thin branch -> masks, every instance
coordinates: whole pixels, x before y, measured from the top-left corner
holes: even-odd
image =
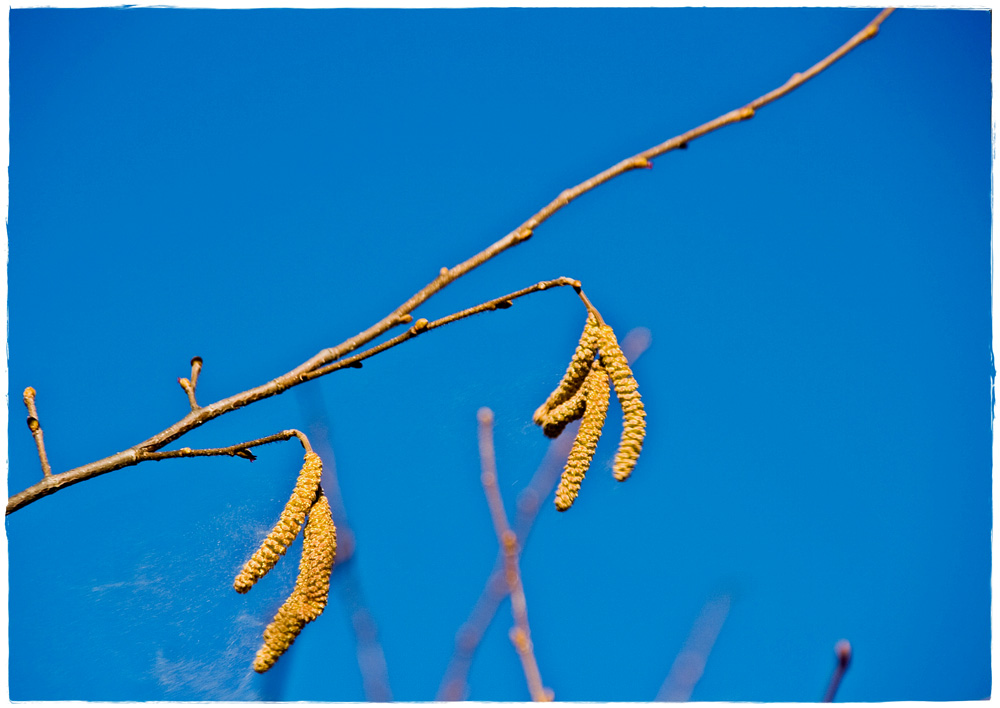
[[[686,148],[690,141],[723,127],[752,117],[757,110],[803,84],[865,41],[876,35],[880,25],[892,10],[886,9],[844,45],[807,71],[795,75],[780,87],[745,106],[620,162],[586,181],[564,192],[517,228],[469,259],[451,268],[442,267],[437,277],[377,323],[338,345],[323,350],[287,373],[261,385],[192,411],[182,419],[154,436],[123,451],[63,473],[53,475],[9,498],[6,513],[11,513],[62,488],[108,472],[137,464],[145,453],[156,451],[212,419],[280,393],[309,379],[307,374],[341,358],[371,342],[396,326],[409,323],[412,311],[455,280],[510,248],[528,240],[538,226],[579,196],[624,173],[639,168],[649,168],[651,159],[672,150]]]
[[[519,568],[519,552],[516,534],[510,529],[498,486],[493,439],[493,412],[485,407],[478,411],[479,431],[479,445],[482,470],[481,479],[490,509],[496,534],[503,553],[505,573],[515,625],[510,632],[510,637],[519,655],[532,700],[536,702],[552,701],[553,695],[543,685],[531,642],[525,596]]]
[[[45,449],[43,433],[41,426],[35,401],[36,391],[31,387],[27,387],[23,394],[23,399],[28,412],[27,423],[36,444],[42,470],[45,477],[51,477],[52,473]]]
[[[852,651],[850,643],[846,640],[839,640],[835,646],[835,651],[837,662],[833,674],[822,702],[833,702],[843,677],[849,667],[852,656]]]
[[[365,351],[302,375],[302,380],[310,380],[344,368],[360,368],[362,361],[424,333],[459,320],[484,312],[510,308],[515,299],[534,293],[557,287],[571,286],[581,293],[579,281],[564,276],[550,281],[543,281],[528,287],[447,316],[431,322],[423,318],[419,319],[406,332]]]
[[[196,449],[185,447],[176,450],[140,453],[140,461],[156,461],[168,459],[216,456],[235,456],[254,461],[256,457],[249,449],[259,446],[276,442],[289,440],[293,437],[297,437],[306,452],[312,452],[312,447],[306,435],[296,429],[290,429],[268,436],[222,448]]]
[[[456,701],[465,699],[467,679],[476,650],[492,621],[500,604],[509,592],[505,577],[503,551],[498,554],[493,568],[471,612],[456,634],[454,651],[438,690],[436,701]],[[559,438],[552,440],[541,463],[528,485],[518,496],[514,530],[523,550],[543,501],[549,497],[559,478],[579,422],[570,425]],[[649,329],[639,327],[630,331],[621,343],[622,349],[632,366],[649,346],[651,341]]]
[[[202,367],[203,361],[201,358],[196,356],[191,361],[192,371],[190,379],[184,378],[179,378],[178,382],[188,395],[189,403],[192,411],[196,411],[200,408],[196,400],[196,388],[199,375]]]

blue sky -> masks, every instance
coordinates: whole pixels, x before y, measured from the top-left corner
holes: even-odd
[[[574,276],[619,335],[645,326],[653,341],[634,369],[648,412],[648,441],[631,480],[618,485],[609,472],[619,425],[616,405],[577,504],[562,515],[546,500],[521,561],[541,677],[560,700],[652,701],[706,602],[732,600],[693,700],[814,701],[823,696],[837,639],[849,638],[856,654],[838,697],[848,701],[979,699],[990,695],[991,452],[990,175],[990,15],[983,11],[899,10],[876,38],[750,121],[714,133],[586,195],[539,228],[532,239],[457,281],[414,313],[432,319],[548,278]],[[755,99],[831,52],[877,14],[871,9],[543,9],[262,11],[21,9],[10,12],[9,377],[9,490],[16,493],[41,477],[19,394],[33,385],[53,467],[60,472],[130,447],[183,417],[189,405],[176,381],[196,354],[205,360],[198,396],[206,404],[267,381],[379,320],[437,274],[501,238],[560,192],[620,160]],[[262,630],[293,584],[299,546],[246,597],[232,591],[232,578],[277,516],[293,485],[302,452],[293,442],[264,448],[255,463],[232,458],[151,462],[73,486],[8,516],[11,699],[364,701],[344,587],[360,587],[378,632],[394,699],[433,700],[455,642],[493,564],[497,546],[478,476],[476,409],[494,409],[500,485],[509,513],[548,449],[530,417],[564,371],[585,315],[572,290],[558,289],[435,331],[366,362],[209,423],[182,440],[189,447],[226,446],[291,427],[329,430],[316,444],[336,469],[357,553],[335,573],[330,606],[265,678],[250,669]],[[504,603],[478,651],[466,694],[473,700],[526,700],[529,694],[507,635],[511,613]]]

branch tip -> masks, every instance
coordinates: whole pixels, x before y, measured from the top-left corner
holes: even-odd
[[[26,422],[36,444],[40,462],[44,477],[52,477],[51,467],[48,461],[44,443],[44,438],[38,415],[37,407],[35,402],[36,392],[34,388],[29,386],[24,390],[23,398],[28,414]]]
[[[840,666],[845,669],[849,666],[852,655],[852,649],[849,641],[845,639],[841,639],[835,646],[835,652]]]

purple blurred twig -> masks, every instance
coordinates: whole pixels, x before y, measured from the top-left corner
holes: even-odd
[[[731,604],[731,595],[725,594],[707,601],[692,627],[683,647],[676,657],[655,699],[659,702],[685,702],[689,700],[698,681],[702,676],[707,660],[727,617]]]
[[[825,695],[822,702],[833,702],[839,687],[840,683],[850,664],[852,656],[852,651],[850,643],[846,640],[842,639],[835,644],[835,653],[837,662]]]
[[[301,387],[296,389],[303,416],[309,422],[307,428],[315,450],[324,462],[323,489],[329,499],[332,513],[337,530],[339,544],[332,585],[338,589],[344,607],[347,611],[355,636],[357,659],[362,678],[364,694],[369,702],[391,702],[392,698],[385,658],[378,636],[377,625],[365,601],[362,585],[354,564],[350,563],[355,551],[355,537],[349,525],[341,491],[338,484],[334,454],[330,442],[326,408],[320,390],[316,387]]]

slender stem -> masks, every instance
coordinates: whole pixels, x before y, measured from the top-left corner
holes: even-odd
[[[516,534],[510,529],[498,486],[493,438],[493,412],[485,407],[478,411],[479,431],[479,445],[482,470],[482,482],[490,509],[496,534],[503,553],[505,573],[515,625],[510,632],[510,637],[519,655],[532,700],[536,702],[552,701],[552,695],[543,685],[530,636],[525,596],[519,568],[519,552]]]
[[[31,387],[27,387],[23,394],[23,399],[28,412],[27,424],[36,444],[43,474],[47,478],[52,476],[51,466],[48,460],[44,444],[43,432],[41,426],[35,401],[36,391]]]
[[[852,656],[851,644],[846,640],[839,640],[835,646],[835,651],[837,663],[822,702],[833,702],[842,679],[850,664]]]
[[[62,488],[139,462],[143,454],[155,451],[217,417],[278,394],[309,379],[307,374],[341,358],[372,341],[396,326],[409,323],[413,310],[455,280],[510,248],[528,240],[538,226],[579,196],[628,171],[650,167],[650,159],[675,149],[685,148],[690,141],[730,124],[749,119],[760,108],[788,93],[816,75],[865,41],[875,36],[881,24],[892,10],[887,8],[843,46],[806,71],[795,75],[779,88],[734,111],[622,161],[574,187],[564,191],[554,200],[511,232],[469,259],[451,268],[443,267],[435,278],[380,321],[338,345],[323,350],[285,374],[265,383],[191,412],[179,421],[152,437],[126,450],[60,474],[53,475],[9,498],[6,513],[11,513]]]
[[[509,308],[515,299],[537,292],[561,286],[573,286],[579,292],[580,282],[564,276],[553,280],[540,282],[536,284],[431,322],[422,318],[404,333],[382,343],[365,351],[302,375],[303,380],[310,380],[342,368],[360,368],[360,362],[426,332],[479,313]]]
[[[252,461],[257,458],[250,452],[251,448],[275,442],[290,440],[293,436],[298,438],[306,452],[312,452],[312,447],[306,435],[296,429],[290,429],[268,436],[222,448],[196,449],[185,447],[177,450],[140,453],[140,461],[148,460],[155,461],[168,459],[213,456],[237,456]]]

